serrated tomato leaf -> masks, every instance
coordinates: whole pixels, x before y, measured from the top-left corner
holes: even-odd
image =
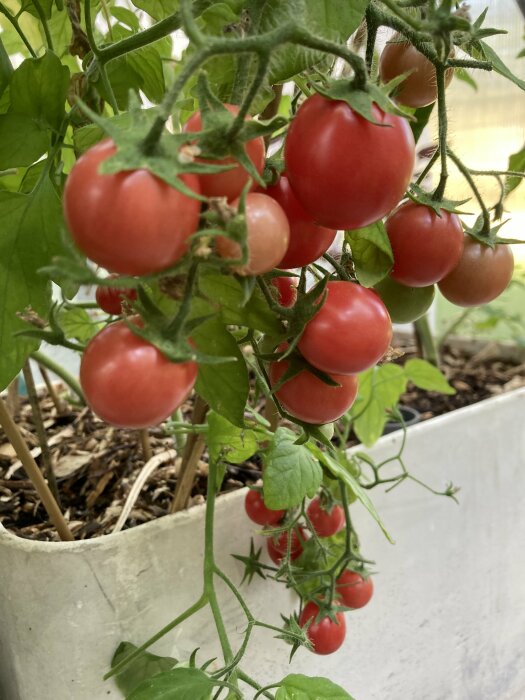
[[[126,696],[134,691],[143,681],[163,672],[170,670],[176,665],[177,660],[170,657],[163,657],[144,651],[141,655],[124,667],[122,671],[115,676],[116,683],[119,688]],[[137,649],[136,645],[125,641],[120,643],[113,657],[111,664],[112,668],[121,662]]]
[[[312,677],[296,674],[290,674],[281,681],[280,687],[276,693],[275,700],[353,700],[352,696],[342,688],[326,678],[320,677]]]
[[[383,222],[377,222],[367,227],[345,232],[345,238],[351,249],[356,275],[360,283],[366,287],[371,287],[383,279],[391,269],[393,264],[393,255],[389,239],[384,226]]]
[[[172,670],[162,673],[142,682],[132,693],[127,696],[126,700],[210,700],[214,686],[213,680],[198,668],[176,668]]]

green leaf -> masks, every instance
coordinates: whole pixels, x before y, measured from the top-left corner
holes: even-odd
[[[280,687],[276,693],[275,700],[353,700],[353,698],[342,688],[326,678],[320,677],[312,677],[296,674],[290,674],[281,681]]]
[[[73,137],[74,148],[79,152],[83,153],[91,147],[107,136],[107,135],[101,127],[95,124],[90,124],[74,130]],[[127,129],[132,126],[133,118],[131,113],[124,112],[116,116],[110,117],[109,122],[116,125],[123,129]]]
[[[177,11],[179,6],[178,0],[132,0],[133,5],[137,8],[144,11],[154,19],[159,20],[163,19]]]
[[[208,354],[223,357],[236,357],[237,361],[211,365],[200,365],[196,386],[197,393],[216,411],[236,426],[244,427],[244,411],[248,396],[249,390],[248,372],[245,360],[233,336],[228,331],[220,319],[215,317],[205,322],[192,331],[192,338],[198,349]]]
[[[525,146],[519,151],[509,157],[509,170],[525,173]],[[514,190],[523,182],[524,178],[514,177],[507,177],[505,185],[506,195],[507,195]]]
[[[4,47],[1,37],[0,38],[0,97],[8,85],[13,72],[13,68],[10,61],[9,56]]]
[[[256,452],[258,448],[257,434],[252,430],[235,426],[218,413],[211,411],[208,415],[208,436],[207,440],[210,457],[213,461],[217,462],[225,460],[235,464],[242,463]]]
[[[58,322],[63,331],[66,338],[77,340],[82,343],[88,342],[104,325],[103,323],[96,323],[86,310],[80,307],[62,307],[58,315]]]
[[[356,275],[360,283],[366,287],[371,287],[384,278],[392,268],[393,262],[393,255],[389,239],[383,223],[379,221],[367,227],[345,232],[345,238],[351,249]]]
[[[318,461],[305,446],[296,444],[297,436],[286,428],[279,428],[275,433],[272,441],[268,447],[264,450],[263,459],[265,467],[264,474],[264,500],[268,508],[275,510],[290,508],[299,505],[306,496],[313,497],[319,488],[322,478],[322,470]]]
[[[53,256],[61,252],[60,234],[62,223],[62,211],[59,198],[49,179],[45,177],[30,195],[0,191],[0,219],[2,223],[2,234],[0,238],[0,286],[2,302],[0,309],[0,388],[4,388],[19,371],[30,353],[36,346],[35,341],[13,336],[15,332],[28,329],[27,325],[16,315],[30,305],[41,316],[46,317],[51,304],[51,285],[46,278],[38,274],[39,269],[50,262]]]
[[[21,11],[25,11],[33,15],[34,17],[39,18],[39,15],[33,0],[23,0],[22,4]],[[53,4],[54,0],[39,0],[41,8],[46,19],[49,19],[51,16]]]
[[[143,652],[140,656],[126,666],[115,677],[116,684],[122,692],[126,696],[134,691],[144,680],[171,669],[176,665],[177,660],[169,657],[161,657],[148,652]],[[129,642],[121,642],[114,655],[110,666],[114,667],[137,649],[135,645]]]
[[[8,113],[0,116],[0,162],[3,169],[30,165],[45,153],[49,145],[49,131],[43,130],[33,118],[24,115]]]
[[[131,694],[127,696],[126,700],[210,700],[214,685],[213,680],[198,668],[184,668],[180,667],[160,674],[141,683]]]
[[[10,85],[11,103],[10,112],[31,117],[44,128],[58,130],[65,115],[65,106],[66,96],[69,84],[69,70],[54,53],[48,51],[40,58],[27,58],[13,74]]]
[[[426,361],[421,359],[411,359],[406,362],[405,367],[405,371],[407,378],[420,388],[431,391],[436,391],[444,394],[453,395],[457,391],[449,384],[444,375],[438,368]]]
[[[479,45],[481,48],[482,57],[491,62],[495,71],[512,82],[523,90],[525,90],[525,81],[513,74],[512,72],[504,63],[494,50],[493,48],[483,41],[478,41]]]
[[[431,115],[435,105],[435,103],[433,103],[425,107],[419,108],[414,111],[414,115],[415,120],[410,123],[415,142],[418,143],[420,137],[429,121]]]
[[[478,90],[478,85],[472,76],[470,72],[463,68],[455,68],[454,71],[455,78],[456,78],[464,82],[471,87],[477,92]]]

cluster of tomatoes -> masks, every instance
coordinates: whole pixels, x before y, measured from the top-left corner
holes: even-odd
[[[334,653],[343,644],[346,633],[346,620],[341,608],[358,609],[364,607],[371,599],[373,592],[373,584],[372,579],[350,569],[345,569],[338,577],[335,583],[336,602],[329,608],[323,607],[323,602],[311,600],[306,602],[299,616],[299,625],[304,628],[315,653],[323,655]],[[341,504],[325,504],[319,495],[311,501],[307,509],[308,523],[319,539],[334,536],[345,527],[345,514]],[[276,535],[267,537],[267,551],[272,561],[279,567],[287,556],[291,562],[297,560],[302,553],[308,534],[304,527],[297,525],[291,531],[283,531]],[[246,494],[245,505],[246,513],[254,523],[269,528],[278,526],[286,516],[286,511],[281,510],[275,511],[267,508],[260,491],[253,489]]]

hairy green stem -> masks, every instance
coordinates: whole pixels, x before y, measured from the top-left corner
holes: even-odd
[[[60,364],[56,362],[42,352],[38,350],[32,353],[31,356],[38,364],[42,365],[59,377],[77,396],[80,401],[84,406],[85,403],[85,399],[80,385],[76,378],[72,375]]]
[[[439,183],[433,195],[434,201],[439,201],[443,198],[448,178],[447,151],[448,118],[446,106],[446,98],[445,94],[446,88],[446,83],[445,78],[446,74],[446,70],[443,64],[435,65],[438,99],[439,141],[439,151],[441,159],[441,174]]]
[[[382,4],[383,4],[396,16],[404,22],[413,29],[417,31],[421,30],[421,23],[415,18],[411,15],[407,13],[393,0],[381,0]]]
[[[36,53],[29,42],[18,21],[16,17],[14,17],[4,5],[0,2],[0,14],[3,14],[13,27],[26,47],[32,57],[34,58],[38,57]]]
[[[490,214],[476,185],[469,170],[457,155],[448,148],[447,151],[448,155],[457,167],[469,185],[482,211],[483,219],[483,227],[482,234],[488,236],[490,232]]]
[[[50,32],[47,20],[45,14],[41,5],[40,0],[31,0],[36,10],[43,28],[46,39],[47,47],[52,51],[54,51],[53,41]]]
[[[423,316],[414,322],[414,327],[417,339],[421,349],[421,353],[424,359],[438,367],[439,365],[439,353],[431,331],[427,313]]]

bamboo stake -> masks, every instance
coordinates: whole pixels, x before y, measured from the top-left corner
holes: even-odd
[[[171,514],[186,508],[193,486],[199,460],[203,453],[205,446],[205,439],[203,434],[192,434],[188,435],[183,456],[174,497],[170,509]],[[206,416],[208,409],[208,405],[203,399],[196,395],[191,422],[194,425],[202,423]]]

